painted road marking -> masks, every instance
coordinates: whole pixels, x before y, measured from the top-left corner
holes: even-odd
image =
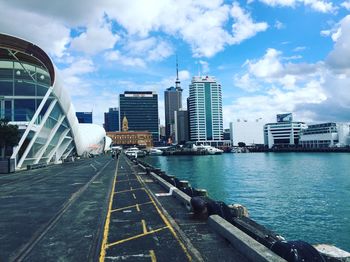
[[[143,231],[143,233],[146,234],[147,233],[147,229],[145,220],[143,219],[141,220]]]
[[[112,191],[110,196],[109,205],[106,218],[103,236],[99,261],[102,262],[104,262],[106,253],[107,244],[109,228],[111,212],[112,208],[113,199],[115,187],[115,182],[117,179],[118,171],[119,159],[118,159],[116,167],[115,175],[114,179],[114,183],[112,185]]]
[[[124,239],[108,244],[107,244],[106,248],[109,248],[116,245],[129,241],[142,237],[161,231],[165,229],[168,229],[168,226],[164,226],[166,227],[162,227],[151,231],[146,232],[148,233],[144,233],[137,235],[135,235],[135,236]]]
[[[136,196],[133,192],[132,194],[134,199],[136,199]]]
[[[152,262],[156,262],[157,261],[156,256],[154,250],[150,250],[149,252],[151,259]]]
[[[143,186],[142,188],[138,188],[125,190],[114,192],[114,194],[118,194],[123,193],[134,191],[141,190],[145,190],[145,189]]]
[[[140,211],[140,206],[150,204],[152,204],[151,200],[150,202],[141,203],[141,204],[132,205],[125,207],[123,207],[111,210],[111,213],[114,212],[120,211],[125,209],[129,209],[135,207],[139,213]]]

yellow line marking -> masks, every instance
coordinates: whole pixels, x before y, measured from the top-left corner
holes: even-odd
[[[154,250],[151,250],[149,251],[151,259],[152,262],[156,262],[157,261],[156,256]]]
[[[119,208],[111,210],[111,212],[115,212],[120,211],[126,209],[134,208],[134,207],[136,208],[138,212],[140,212],[140,208],[138,208],[142,205],[151,204],[152,202],[150,201],[148,202],[147,202],[140,204],[133,205]]]
[[[136,189],[131,189],[119,191],[118,191],[113,194],[116,194],[128,192],[140,190],[146,190],[143,188],[134,188]]]
[[[121,240],[108,244],[106,248],[109,248],[116,245],[132,240],[148,235],[155,233],[168,228],[168,226],[166,226],[164,227],[150,231],[149,231],[146,233],[141,234],[131,237]]]
[[[192,258],[188,251],[186,247],[179,238],[176,233],[174,229],[168,220],[164,215],[155,202],[153,198],[147,190],[145,190],[145,191],[149,197],[156,209],[158,213],[171,232],[180,245],[187,257],[189,261],[192,261]],[[140,182],[140,177],[139,180]]]
[[[134,199],[136,199],[136,195],[134,193],[132,194]]]
[[[111,194],[110,197],[108,209],[105,223],[103,237],[100,254],[99,260],[100,262],[104,262],[106,253],[107,244],[109,228],[110,220],[110,216],[112,208],[114,192],[115,188],[115,184],[117,179],[119,162],[119,157],[118,159],[116,169],[114,177],[114,181]]]
[[[148,232],[147,229],[145,220],[141,219],[143,220],[141,220],[143,231],[144,234]]]

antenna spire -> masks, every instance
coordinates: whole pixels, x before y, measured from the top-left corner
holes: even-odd
[[[176,88],[178,91],[182,91],[180,84],[179,76],[178,71],[178,57],[176,53],[176,79],[175,84]]]

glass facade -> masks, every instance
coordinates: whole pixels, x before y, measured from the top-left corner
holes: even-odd
[[[104,127],[107,132],[118,131],[119,131],[119,112],[118,108],[109,108],[109,112],[105,113],[104,114]]]
[[[120,126],[122,126],[122,121],[125,115],[128,121],[129,131],[147,131],[151,132],[153,137],[153,141],[159,141],[159,127],[158,104],[158,95],[151,92],[146,91],[142,92],[134,92],[128,91],[123,94],[120,94],[119,101],[119,107],[120,111],[119,116]]]

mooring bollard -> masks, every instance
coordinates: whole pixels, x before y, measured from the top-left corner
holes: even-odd
[[[198,196],[204,196],[202,197],[207,196],[207,190],[203,189],[195,189],[195,195]]]
[[[233,205],[228,205],[228,206],[233,212],[234,216],[238,218],[245,217],[249,217],[248,209],[244,206],[240,204],[231,204]]]
[[[187,188],[189,186],[189,182],[186,180],[180,180],[179,183],[179,187],[182,188]]]

